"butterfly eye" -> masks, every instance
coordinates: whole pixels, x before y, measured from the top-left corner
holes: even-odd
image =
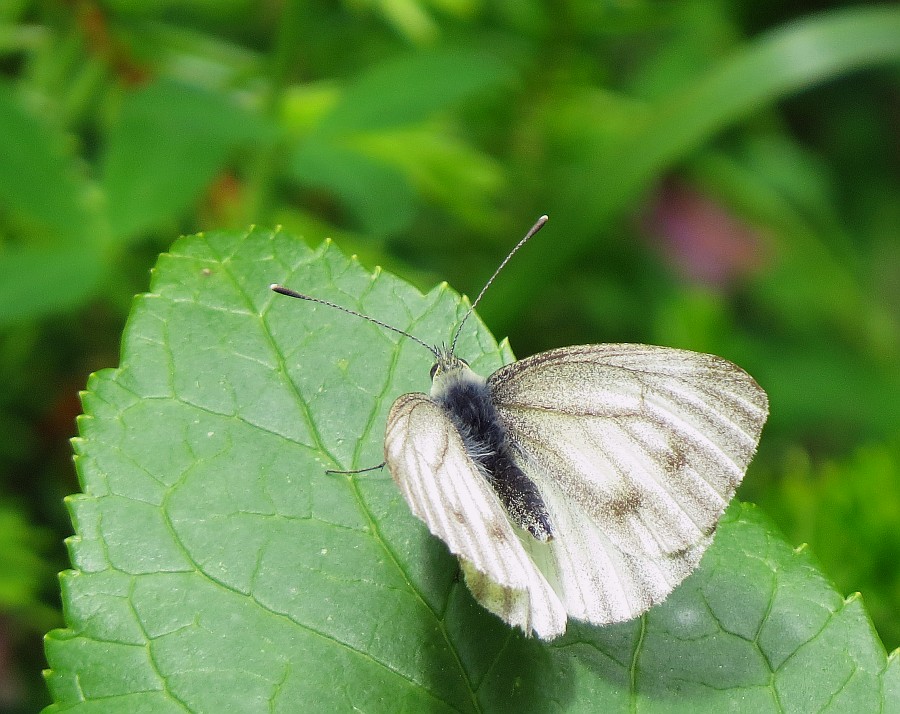
[[[434,363],[430,370],[430,376],[433,381],[439,366],[438,363]]]

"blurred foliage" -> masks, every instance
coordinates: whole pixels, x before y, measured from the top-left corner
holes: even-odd
[[[0,600],[7,622],[0,649],[17,653],[18,665],[0,656],[0,692],[9,708],[29,711],[47,698],[39,681],[40,636],[56,603],[51,573],[67,563],[59,541],[71,531],[60,496],[77,489],[65,440],[73,434],[78,391],[91,369],[112,365],[131,296],[147,288],[147,269],[178,233],[217,227],[282,224],[314,244],[330,235],[369,265],[380,263],[426,287],[442,279],[472,294],[539,213],[550,213],[550,225],[510,265],[480,310],[498,336],[509,333],[518,355],[575,342],[644,341],[716,352],[746,367],[770,393],[773,414],[741,496],[764,503],[795,543],[807,540],[841,589],[862,591],[888,648],[900,645],[897,520],[900,407],[900,131],[900,8],[867,3],[671,2],[376,0],[345,2],[162,0],[5,0],[0,7],[0,361],[6,378],[0,391],[0,464],[2,563],[15,563],[15,602]]]
[[[900,598],[900,570],[897,566],[897,555],[900,551],[900,478],[900,440],[894,442],[862,445],[841,460],[829,460],[819,465],[812,464],[807,453],[798,448],[787,454],[779,479],[760,500],[768,511],[783,522],[791,523],[798,540],[824,545],[817,550],[818,559],[843,592],[861,591],[867,607],[885,642],[900,643],[900,621],[896,615]],[[847,537],[848,531],[855,537]]]

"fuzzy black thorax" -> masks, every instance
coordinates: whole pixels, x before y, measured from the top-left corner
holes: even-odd
[[[479,466],[514,523],[529,532],[538,540],[545,541],[552,537],[552,529],[545,505],[535,485],[514,462],[508,436],[491,399],[490,390],[485,381],[462,363],[454,368],[439,370],[431,396],[445,411],[461,436],[468,454]]]

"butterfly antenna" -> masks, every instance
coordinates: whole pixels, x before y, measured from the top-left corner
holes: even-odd
[[[415,336],[402,330],[381,321],[348,308],[329,301],[300,293],[278,284],[271,284],[270,289],[277,293],[290,297],[324,305],[363,319],[408,338],[428,349],[431,353],[437,357],[439,356],[437,349]]]
[[[527,233],[510,252],[500,264],[481,290],[460,322],[458,326],[451,344],[450,351],[451,355],[455,353],[455,348],[463,326],[497,276],[519,249],[523,247],[546,223],[549,219],[547,215],[542,215]]]

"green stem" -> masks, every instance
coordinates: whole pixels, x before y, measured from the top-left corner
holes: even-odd
[[[302,0],[286,0],[269,62],[269,88],[266,93],[262,108],[263,114],[274,120],[272,124],[279,125],[278,116],[285,89],[289,85],[302,42],[301,32],[304,15],[304,4]],[[280,172],[280,159],[286,152],[278,139],[261,146],[247,176],[244,206],[245,222],[250,223],[264,223],[273,200],[272,194],[276,178]]]

